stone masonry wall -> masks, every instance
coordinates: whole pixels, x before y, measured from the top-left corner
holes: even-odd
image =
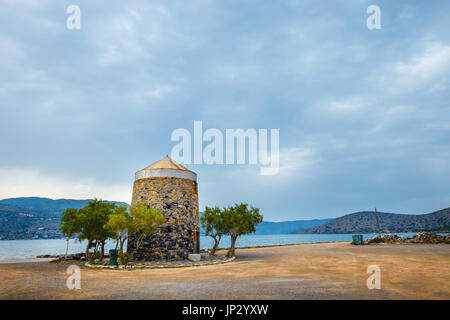
[[[131,234],[128,240],[128,246],[127,251],[133,255],[132,260],[156,260],[163,259],[168,260],[187,259],[188,254],[197,252],[199,244],[198,233],[199,229],[198,204],[198,191],[196,182],[188,179],[176,178],[148,178],[136,180],[133,187],[132,205],[143,200],[152,207],[161,210],[165,217],[165,221],[163,225],[158,228],[155,235],[151,235],[145,238],[142,248],[135,252],[135,237]]]

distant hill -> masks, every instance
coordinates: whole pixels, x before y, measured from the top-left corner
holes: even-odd
[[[30,209],[0,204],[0,240],[4,239],[8,240],[23,239],[59,238],[63,237],[58,229],[60,222],[60,214],[54,213],[48,213]]]
[[[61,212],[68,208],[75,208],[79,209],[85,206],[90,200],[83,200],[61,199],[55,200],[47,198],[31,197],[25,197],[23,198],[13,198],[0,200],[0,240],[31,239],[47,239],[62,238],[63,236],[58,229],[60,224]],[[122,205],[127,203],[111,201],[117,204]]]
[[[313,220],[298,220],[290,221],[274,222],[270,222],[264,221],[256,226],[256,232],[252,234],[258,235],[281,234],[287,234],[292,233],[296,231],[317,226],[332,220],[333,219],[315,219]],[[200,226],[200,232],[203,236],[205,234],[205,230]],[[201,216],[204,213],[200,211],[199,215]]]
[[[85,206],[91,199],[82,200],[66,199],[58,199],[56,200],[47,198],[33,197],[22,197],[18,198],[11,198],[0,200],[0,204],[17,207],[30,209],[48,213],[60,213],[64,210],[68,208],[75,208],[79,209]],[[128,205],[123,202],[109,201],[121,205]]]
[[[312,220],[297,220],[293,221],[273,222],[268,222],[264,221],[257,226],[255,234],[265,235],[270,234],[288,234],[294,231],[301,230],[318,226],[332,220],[333,219],[316,219]]]
[[[407,214],[401,214],[378,212],[381,232],[406,232],[429,231],[450,231],[450,208],[446,208],[432,213],[419,215]],[[369,211],[363,211],[350,214],[337,218],[318,226],[302,230],[298,230],[294,233],[369,233],[378,232],[375,212]]]

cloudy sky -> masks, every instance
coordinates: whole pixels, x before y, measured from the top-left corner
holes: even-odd
[[[385,212],[424,213],[450,206],[450,1],[300,0],[261,1],[257,0],[125,1],[51,0],[0,0],[0,198],[31,196],[84,199],[93,197],[130,202],[134,172],[171,153],[175,143],[169,139],[174,129],[183,128],[193,131],[194,120],[202,120],[204,129],[280,129],[280,169],[277,175],[261,176],[259,165],[188,165],[198,174],[200,205],[228,205],[242,201],[258,206],[268,221],[335,217],[355,211],[378,209]],[[368,30],[366,9],[372,3],[381,7],[381,30]],[[68,30],[66,8],[73,3],[81,8],[81,30]]]

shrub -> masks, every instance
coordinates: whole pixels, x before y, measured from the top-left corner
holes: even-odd
[[[131,255],[126,252],[120,251],[118,255],[119,261],[121,265],[127,265],[131,259]]]

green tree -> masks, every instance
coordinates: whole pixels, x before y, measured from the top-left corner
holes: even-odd
[[[113,203],[105,202],[101,200],[94,199],[78,211],[78,216],[80,228],[79,229],[78,238],[80,241],[85,240],[89,241],[86,247],[86,258],[92,264],[94,256],[100,247],[101,251],[100,256],[100,260],[103,258],[105,241],[111,236],[111,231],[104,227],[109,222],[109,217],[112,213],[115,206]],[[91,255],[89,251],[91,247],[95,248],[94,253]]]
[[[224,224],[222,214],[220,208],[216,207],[212,208],[206,206],[205,210],[203,214],[200,218],[201,225],[205,230],[205,234],[212,237],[214,241],[214,245],[209,254],[214,255],[219,245],[222,235],[226,233],[227,231]]]
[[[165,218],[163,214],[159,209],[155,209],[148,205],[143,201],[130,206],[130,215],[132,221],[128,232],[135,234],[136,240],[135,252],[142,247],[143,242],[145,237],[155,233],[157,227],[164,223]]]
[[[229,250],[227,253],[227,257],[232,257],[235,253],[235,246],[237,238],[241,235],[250,233],[255,232],[256,225],[263,221],[263,216],[259,213],[259,209],[252,207],[248,208],[248,204],[240,203],[242,204],[236,204],[232,207],[224,208],[221,214],[223,219],[224,227],[227,231],[231,238],[231,245]]]
[[[69,242],[72,237],[77,233],[79,232],[80,228],[79,220],[78,215],[78,210],[74,208],[68,208],[62,212],[61,222],[60,229],[63,234],[67,237],[67,242],[66,247],[65,258],[67,259],[68,254]]]
[[[121,264],[127,264],[127,261],[125,261],[124,244],[128,238],[129,232],[133,227],[133,221],[131,215],[127,212],[127,208],[125,205],[115,207],[113,213],[109,216],[109,220],[105,227],[111,231],[115,235],[111,236],[116,239],[116,249],[119,248],[119,259]]]

